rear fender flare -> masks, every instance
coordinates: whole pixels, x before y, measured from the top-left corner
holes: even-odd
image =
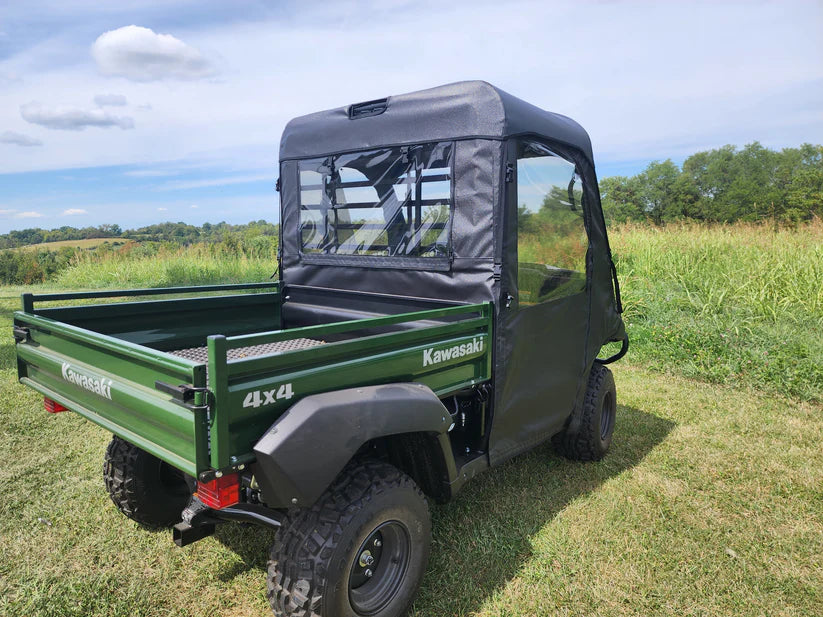
[[[446,462],[449,483],[456,479],[454,459],[449,440],[441,438],[447,434],[451,421],[448,411],[431,389],[419,383],[397,383],[340,390],[307,396],[295,404],[274,423],[254,446],[256,461],[254,468],[255,478],[269,507],[309,506],[315,502],[363,445],[372,440],[391,435],[420,432],[436,434]]]

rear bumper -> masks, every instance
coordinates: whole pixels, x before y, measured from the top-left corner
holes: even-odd
[[[282,513],[258,504],[241,503],[217,510],[209,508],[196,499],[183,511],[183,520],[173,527],[173,539],[176,545],[182,547],[213,534],[217,524],[224,522],[238,522],[251,523],[276,529],[282,526],[284,518]]]

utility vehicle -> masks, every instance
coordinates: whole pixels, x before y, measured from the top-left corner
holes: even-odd
[[[268,597],[276,616],[401,616],[411,605],[427,563],[430,538],[429,501],[448,502],[471,477],[549,439],[568,457],[585,461],[602,458],[611,442],[616,412],[615,382],[605,365],[624,354],[628,345],[587,132],[571,119],[539,109],[484,82],[463,82],[299,117],[287,124],[280,146],[280,280],[257,284],[25,295],[14,325],[20,382],[44,394],[47,411],[72,410],[115,434],[104,457],[104,481],[114,503],[126,516],[147,527],[173,526],[173,538],[180,547],[210,535],[224,521],[241,521],[278,528],[268,567]],[[609,342],[623,342],[619,352],[598,360]]]

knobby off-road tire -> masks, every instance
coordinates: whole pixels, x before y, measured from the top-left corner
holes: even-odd
[[[277,532],[268,565],[267,589],[270,603],[276,617],[350,617],[354,616],[393,617],[404,615],[416,594],[428,560],[431,531],[430,517],[426,498],[411,478],[390,465],[375,460],[349,465],[311,508],[290,510],[287,523]]]
[[[106,488],[113,502],[124,515],[142,525],[149,528],[169,527],[180,521],[182,511],[186,506],[191,496],[191,491],[183,473],[152,455],[115,435],[106,450],[103,468],[103,475]]]
[[[612,372],[605,365],[595,362],[589,377],[579,430],[573,433],[567,429],[554,438],[554,444],[559,453],[570,459],[584,461],[594,461],[602,459],[610,447],[616,419],[616,390]]]

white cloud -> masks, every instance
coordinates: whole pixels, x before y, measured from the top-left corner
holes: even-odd
[[[36,102],[31,102],[20,106],[20,113],[23,119],[30,123],[40,125],[50,129],[79,131],[89,127],[95,127],[106,128],[116,126],[124,130],[134,128],[134,122],[132,118],[127,116],[115,116],[101,109],[88,110],[68,107],[46,107]]]
[[[18,75],[14,73],[5,73],[0,70],[0,86],[4,86],[6,87],[14,85],[19,85],[23,83],[22,78]]]
[[[149,178],[154,177],[164,177],[177,175],[177,172],[169,170],[141,169],[143,170],[131,170],[123,173],[124,176],[140,178],[147,177]]]
[[[169,209],[164,207],[163,207],[159,207],[158,206],[157,211],[166,211]]]
[[[0,209],[0,216],[3,216],[12,214],[16,212],[16,210],[12,209]]]
[[[162,190],[182,190],[211,187],[238,184],[242,184],[269,180],[274,182],[276,176],[276,172],[272,172],[265,174],[255,174],[236,176],[229,176],[204,180],[194,180],[190,181],[186,180],[168,182],[158,187]]]
[[[17,218],[40,218],[44,216],[44,215],[38,212],[34,211],[23,211],[25,212],[20,212],[14,215]]]
[[[169,34],[159,34],[148,28],[131,25],[103,33],[92,45],[92,55],[101,73],[112,76],[121,76],[133,81],[144,82],[166,79],[194,80],[212,76],[216,72],[213,66],[198,50]]]
[[[95,96],[93,100],[96,105],[100,107],[109,106],[125,106],[129,103],[127,99],[124,95],[110,94],[101,94]]]
[[[88,214],[87,210],[83,209],[75,208],[72,208],[64,210],[62,214],[67,216],[76,215]]]
[[[0,128],[28,132],[48,142],[45,148],[0,147],[0,168],[4,173],[123,164],[123,170],[187,164],[201,174],[171,179],[195,181],[232,175],[272,172],[276,177],[278,144],[283,126],[293,116],[464,79],[482,78],[537,106],[571,116],[589,130],[600,170],[618,162],[663,159],[729,143],[741,145],[756,139],[773,148],[823,142],[823,39],[820,35],[823,7],[820,2],[741,3],[734,0],[685,3],[606,2],[457,0],[437,7],[431,0],[402,4],[373,1],[363,10],[369,20],[351,20],[351,2],[324,4],[294,3],[287,16],[281,11],[257,16],[232,4],[232,19],[208,20],[209,8],[173,19],[162,18],[171,3],[180,11],[192,9],[184,0],[174,0],[159,13],[142,2],[121,11],[76,15],[77,2],[50,4],[50,12],[62,8],[54,23],[62,34],[50,36],[33,29],[20,53],[0,58]],[[122,24],[150,24],[158,32],[172,33],[221,68],[220,80],[133,82],[100,74],[89,52],[96,35]],[[118,132],[115,144],[111,130],[49,131],[47,138],[21,121],[17,105],[31,100],[91,108],[94,94],[114,92],[128,97],[129,108],[104,107],[104,111],[133,117],[140,130]],[[584,45],[562,45],[545,34],[545,23],[561,23],[586,40]],[[18,3],[21,27],[37,19],[27,3]],[[374,50],[416,49],[403,57],[403,70],[398,72],[396,56]],[[477,45],[478,31],[499,45]],[[185,199],[169,210],[194,212]],[[197,196],[202,214],[210,208],[204,197]],[[4,74],[22,76],[19,82],[2,81]],[[144,102],[154,103],[152,112],[137,109]],[[320,46],[324,53],[294,53]],[[147,192],[158,189],[162,181],[145,185]],[[57,213],[77,202],[54,205]],[[147,197],[149,215],[158,204]],[[8,207],[39,209],[22,203]]]
[[[4,131],[0,136],[0,143],[12,144],[24,147],[31,147],[42,146],[43,142],[39,139],[33,138],[23,134],[11,131]]]
[[[191,205],[190,208],[195,209],[199,208],[199,206],[197,205]]]

